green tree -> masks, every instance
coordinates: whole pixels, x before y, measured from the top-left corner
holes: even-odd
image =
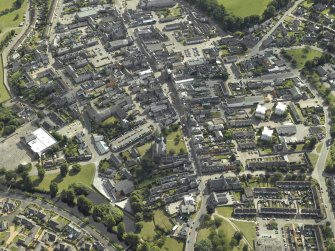
[[[125,226],[123,222],[120,222],[117,227],[117,236],[122,239],[124,234],[125,234]]]
[[[213,246],[211,241],[209,239],[205,239],[200,241],[195,244],[195,250],[198,251],[211,251],[213,250]]]
[[[83,195],[81,195],[77,198],[77,202],[78,210],[84,214],[84,215],[88,215],[90,214],[93,207],[93,202],[87,198]]]
[[[126,234],[125,240],[127,244],[136,249],[137,245],[138,246],[140,239],[138,235],[132,232],[130,232]]]
[[[249,249],[248,245],[246,243],[243,247],[242,251],[248,251]]]
[[[58,192],[58,184],[55,182],[51,182],[49,188],[50,192],[50,196],[53,198],[56,197],[56,196]]]
[[[66,176],[68,173],[69,168],[67,164],[65,163],[63,163],[60,167],[60,174],[62,177],[66,177]]]
[[[81,170],[81,165],[77,164],[73,165],[71,170],[75,173],[79,173]]]
[[[40,180],[44,180],[43,179],[45,175],[45,171],[46,172],[44,168],[43,167],[39,167],[41,168],[38,168],[38,175]]]

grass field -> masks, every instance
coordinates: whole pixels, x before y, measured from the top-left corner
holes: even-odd
[[[67,189],[70,184],[75,183],[80,183],[89,187],[91,187],[93,180],[95,172],[95,165],[93,164],[87,164],[89,165],[85,165],[81,166],[81,171],[78,173],[73,175],[70,170],[68,175],[64,178],[63,178],[58,174],[60,173],[46,174],[44,178],[40,183],[38,176],[33,176],[32,178],[35,185],[36,183],[37,188],[42,189],[47,191],[49,190],[49,186],[52,181],[54,181],[58,184],[58,188],[59,194],[63,189]]]
[[[270,0],[218,0],[218,3],[223,5],[228,12],[233,15],[240,17],[244,17],[253,15],[257,15],[261,16],[265,10]]]
[[[175,153],[175,154],[179,154],[182,148],[185,153],[187,152],[185,143],[184,142],[182,132],[180,128],[178,130],[174,132],[174,131],[169,134],[166,139],[167,143],[167,150],[168,154],[172,149]],[[178,143],[179,144],[175,144],[175,139],[177,136],[178,134],[180,138],[180,139]]]
[[[139,151],[140,156],[143,156],[148,152],[152,145],[152,141],[148,142],[145,144],[141,146],[137,147],[138,153]]]
[[[176,238],[167,237],[165,240],[163,247],[162,246],[161,250],[166,251],[183,251],[184,249],[184,242],[183,242],[179,240],[174,239]]]
[[[291,59],[297,61],[296,68],[301,69],[303,68],[306,62],[322,55],[322,52],[313,49],[307,48],[298,48],[300,49],[295,49],[287,50],[287,54],[291,56],[293,58]]]
[[[231,206],[226,206],[222,207],[219,207],[216,209],[218,214],[219,214],[225,217],[232,217],[233,211],[233,207]]]
[[[152,240],[156,233],[155,230],[155,226],[153,221],[145,221],[141,223],[143,223],[143,227],[139,235],[145,240]]]
[[[4,38],[7,33],[12,29],[18,29],[18,25],[23,21],[24,14],[27,8],[28,0],[25,0],[20,9],[14,11],[5,15],[1,16],[0,17],[0,42]],[[0,103],[2,103],[10,99],[10,96],[7,90],[4,85],[3,80],[3,67],[2,60],[0,60]],[[8,0],[6,1],[0,1],[0,11],[7,9],[10,9],[15,1],[16,0]]]
[[[172,230],[173,226],[170,220],[164,213],[162,210],[156,210],[154,213],[154,223],[156,227],[161,229],[165,232],[167,233]]]
[[[119,120],[114,116],[112,116],[108,118],[102,122],[103,127],[104,126],[108,126],[113,124]]]
[[[320,156],[314,153],[308,153],[308,156],[313,166],[314,167],[315,167],[319,157]]]
[[[316,152],[319,153],[320,153],[322,149],[323,143],[318,143],[316,147]]]
[[[232,220],[232,221],[243,234],[250,244],[252,245],[254,239],[255,240],[256,238],[256,224],[252,222],[240,221]]]

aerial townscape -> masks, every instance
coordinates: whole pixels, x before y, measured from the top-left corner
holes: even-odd
[[[335,251],[335,44],[335,0],[0,0],[0,251],[103,250],[160,251]]]

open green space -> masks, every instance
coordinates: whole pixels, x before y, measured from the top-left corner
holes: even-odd
[[[322,149],[323,143],[318,143],[316,147],[316,152],[319,153],[320,153]]]
[[[244,17],[248,16],[255,15],[261,16],[265,10],[270,0],[217,0],[219,4],[222,4],[229,13],[236,16],[240,17]]]
[[[154,223],[156,227],[162,230],[167,233],[172,230],[173,226],[173,225],[170,220],[164,213],[162,210],[156,210],[154,213]]]
[[[307,0],[303,2],[302,5],[304,7],[308,9],[314,5],[312,4],[314,4],[312,0]]]
[[[143,224],[143,228],[142,228],[140,233],[138,234],[140,235],[142,239],[147,240],[153,240],[153,239],[156,234],[155,229],[155,225],[153,221],[144,221]]]
[[[161,250],[170,251],[183,251],[184,249],[184,242],[179,240],[174,239],[176,238],[167,237],[165,240],[163,247],[162,246]]]
[[[118,119],[114,116],[112,116],[108,118],[102,122],[103,127],[104,126],[107,126],[112,125],[118,121]]]
[[[222,215],[224,217],[232,217],[233,211],[233,207],[231,206],[222,206],[224,207],[219,207],[216,209],[218,214]]]
[[[51,183],[51,182],[55,181],[54,182],[58,183],[58,188],[59,194],[63,189],[67,189],[72,183],[80,183],[90,188],[93,182],[95,171],[95,165],[93,164],[82,165],[80,172],[76,174],[71,173],[71,169],[68,175],[64,178],[60,176],[60,173],[56,173],[48,174],[45,175],[42,181],[41,182],[38,176],[33,176],[32,179],[37,188],[44,190],[49,191],[49,187]]]
[[[314,167],[315,167],[319,157],[319,155],[314,153],[308,153],[308,156],[313,166]]]
[[[152,141],[146,143],[145,144],[138,147],[137,146],[138,153],[139,151],[140,156],[143,156],[148,152],[152,145]]]
[[[232,221],[243,234],[244,236],[248,241],[251,245],[256,238],[256,225],[254,222],[242,221],[232,220]]]
[[[182,150],[185,154],[186,152],[186,146],[184,142],[182,132],[180,128],[176,131],[173,131],[168,134],[166,138],[167,148],[167,152],[173,151],[175,154],[179,154]],[[175,140],[178,138],[179,138],[179,140]]]
[[[301,69],[302,69],[307,61],[312,60],[315,58],[320,57],[322,54],[322,52],[310,48],[304,47],[306,48],[292,49],[286,51],[286,52],[292,59],[291,63],[295,62],[296,68]]]

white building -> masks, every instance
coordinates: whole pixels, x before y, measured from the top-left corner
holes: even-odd
[[[56,144],[57,142],[47,131],[42,128],[36,129],[33,133],[26,137],[25,136],[25,141],[28,146],[29,144],[30,149],[35,153],[36,153],[40,156],[48,149]]]
[[[275,109],[275,114],[277,115],[281,115],[285,112],[287,107],[284,103],[280,102],[279,101]]]
[[[180,212],[183,214],[190,214],[196,211],[196,202],[192,195],[185,195],[183,198],[183,203],[180,207]]]
[[[263,131],[262,132],[261,139],[265,141],[271,141],[272,139],[273,134],[274,130],[267,127],[264,127]]]
[[[256,109],[255,116],[256,117],[263,119],[265,119],[266,112],[266,108],[263,106],[259,104],[258,104]]]

